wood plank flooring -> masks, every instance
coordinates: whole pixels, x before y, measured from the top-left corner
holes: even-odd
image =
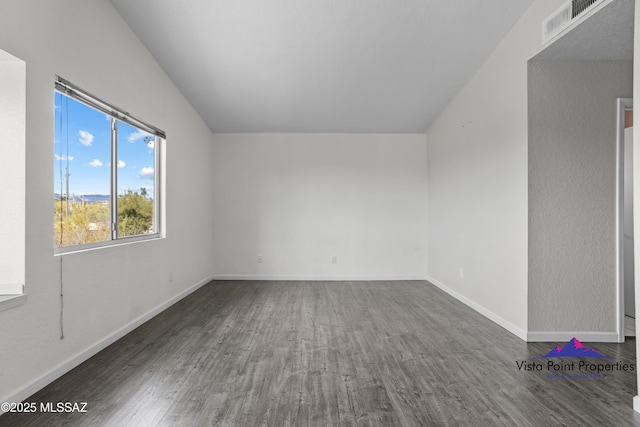
[[[632,411],[632,397],[636,395],[635,372],[604,372],[600,379],[548,379],[545,372],[519,371],[516,362],[544,355],[553,347],[549,342],[529,345],[426,282],[288,282],[216,281],[205,286],[34,395],[24,402],[87,402],[87,413],[6,414],[0,417],[1,426],[107,425],[112,426],[550,426],[613,426],[640,425],[640,415]],[[635,340],[622,344],[592,344],[601,353],[627,363],[635,363]]]

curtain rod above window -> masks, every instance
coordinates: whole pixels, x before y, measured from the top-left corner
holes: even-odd
[[[71,83],[60,76],[56,76],[55,89],[84,103],[104,113],[130,125],[134,126],[159,137],[166,139],[165,132],[158,128],[144,121],[139,119],[127,112],[113,105],[106,102],[83,89]]]

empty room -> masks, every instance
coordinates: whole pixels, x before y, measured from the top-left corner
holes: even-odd
[[[633,109],[640,83],[634,54],[640,15],[633,0],[346,1],[334,0],[2,0],[0,10],[0,142],[6,162],[1,169],[4,201],[0,206],[0,426],[86,425],[175,426],[445,426],[640,425],[635,329],[636,286],[634,228],[640,227],[640,150],[634,150]]]

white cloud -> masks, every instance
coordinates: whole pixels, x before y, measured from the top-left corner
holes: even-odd
[[[88,132],[83,130],[79,130],[79,134],[80,142],[83,145],[87,146],[91,146],[94,139],[94,135]]]
[[[126,163],[124,161],[120,160],[118,160],[117,164],[118,168],[122,168],[126,166]]]
[[[75,158],[72,156],[66,156],[55,154],[54,155],[55,159],[59,161],[64,161],[68,160],[71,161]]]
[[[95,167],[99,167],[103,165],[101,161],[98,159],[93,159],[89,164],[90,166]]]
[[[131,133],[127,138],[130,143],[134,143],[137,141],[146,137],[151,137],[153,136],[149,133],[142,130],[138,130],[138,131]]]
[[[154,168],[152,167],[145,167],[141,169],[139,174],[141,178],[146,179],[153,179],[154,177]]]

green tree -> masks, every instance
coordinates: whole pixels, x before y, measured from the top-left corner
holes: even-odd
[[[66,214],[66,205],[65,200],[54,200],[54,247],[63,247],[95,242],[105,241],[110,239],[110,209],[108,204],[95,203],[87,204],[76,202],[71,203],[69,215]]]
[[[153,209],[154,205],[152,199],[146,197],[146,189],[142,194],[129,191],[124,195],[119,197],[117,209],[118,213],[118,236],[131,236],[149,233],[153,231],[153,220],[154,216]]]

